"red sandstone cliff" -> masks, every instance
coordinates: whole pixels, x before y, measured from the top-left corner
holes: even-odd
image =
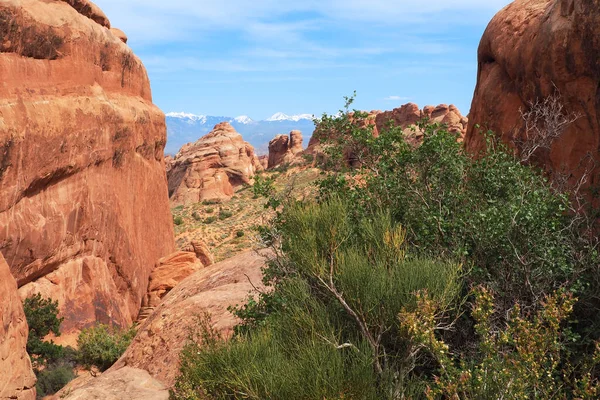
[[[0,381],[0,400],[8,399],[31,400],[36,399],[35,385],[36,379],[33,373],[30,359],[26,351],[26,346],[28,335],[28,328],[21,300],[17,291],[17,286],[3,257],[0,252]]]
[[[528,136],[521,113],[529,111],[531,102],[540,101],[558,93],[566,116],[579,115],[578,119],[567,127],[549,151],[542,149],[535,154],[535,159],[551,171],[566,169],[574,179],[580,177],[587,167],[598,165],[600,145],[600,8],[597,0],[517,0],[500,11],[489,24],[480,43],[478,53],[478,77],[471,110],[469,126],[465,141],[468,151],[477,152],[484,148],[485,141],[476,127],[477,123],[484,129],[490,129],[499,134],[504,141],[513,145],[525,142]],[[594,167],[588,184],[598,184],[598,168]]]
[[[64,318],[62,341],[71,342],[81,328],[99,322],[130,325],[136,317],[143,297],[146,293],[150,272],[158,259],[172,252],[174,248],[172,222],[169,207],[163,152],[166,137],[165,116],[152,102],[149,80],[145,68],[127,45],[109,29],[110,23],[98,7],[86,0],[3,0],[0,4],[0,218],[0,247],[20,288],[22,298],[38,292],[57,300]]]

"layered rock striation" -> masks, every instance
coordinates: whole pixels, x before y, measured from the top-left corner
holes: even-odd
[[[174,250],[173,227],[169,208],[163,151],[166,139],[165,115],[153,104],[148,76],[142,63],[125,43],[110,30],[110,22],[97,6],[86,0],[3,0],[0,4],[0,201],[0,247],[20,288],[22,298],[37,293],[58,300],[63,318],[61,342],[72,343],[80,329],[99,322],[128,326],[135,320],[147,288],[150,274],[157,260]]]
[[[171,163],[168,175],[169,194],[173,204],[180,204],[195,203],[207,200],[225,200],[232,197],[236,188],[249,183],[257,171],[262,169],[261,164],[251,145],[244,140],[227,121],[216,125],[211,132],[194,143],[185,145],[179,152]]]

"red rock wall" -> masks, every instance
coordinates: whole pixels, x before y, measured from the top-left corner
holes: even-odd
[[[537,153],[535,158],[550,170],[567,170],[575,178],[581,175],[587,167],[598,163],[600,146],[600,5],[598,0],[517,0],[506,7],[495,16],[485,31],[478,50],[478,76],[469,121],[469,127],[465,141],[467,149],[475,153],[483,149],[486,142],[479,131],[490,129],[499,134],[504,141],[511,144],[524,138],[525,127],[519,109],[527,111],[529,102],[543,99],[559,91],[567,114],[580,114],[580,118],[567,129],[551,150]],[[598,168],[594,169],[589,184],[598,184]],[[589,162],[585,160],[589,153],[592,157]],[[476,124],[481,125],[482,129],[477,129]]]
[[[26,351],[26,346],[28,335],[28,328],[21,301],[17,291],[17,285],[1,253],[0,254],[0,346],[0,400],[9,399],[32,400],[36,399],[35,384],[36,380],[32,370],[30,359]]]
[[[105,26],[82,14],[66,2],[55,0],[2,0],[0,8],[0,247],[20,288],[22,297],[38,292],[58,300],[63,317],[63,340],[96,321],[128,325],[135,319],[147,287],[150,272],[158,259],[171,253],[174,248],[172,220],[169,208],[163,153],[166,136],[165,116],[152,102],[150,86],[145,68],[131,50]]]

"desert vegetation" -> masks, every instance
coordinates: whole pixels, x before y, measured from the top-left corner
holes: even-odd
[[[548,146],[542,142],[524,161],[514,150],[500,143],[491,131],[485,134],[487,148],[479,154],[467,154],[455,135],[442,126],[424,121],[418,125],[420,144],[408,143],[404,130],[390,126],[374,137],[370,124],[360,123],[366,115],[350,110],[352,97],[338,116],[323,115],[317,130],[336,133],[323,138],[328,171],[318,183],[318,198],[302,199],[274,190],[272,178],[257,178],[253,194],[269,197],[265,205],[272,209],[273,221],[260,229],[262,241],[278,254],[265,270],[264,281],[270,289],[231,310],[242,320],[232,339],[224,340],[212,329],[209,317],[203,317],[196,335],[183,352],[180,374],[172,394],[173,399],[343,399],[463,399],[598,398],[598,352],[597,249],[595,221],[588,212],[582,185],[558,185],[533,163],[535,152]],[[352,169],[343,158],[352,155]]]
[[[81,368],[93,371],[104,371],[114,364],[126,349],[135,335],[135,327],[123,330],[116,327],[110,327],[102,324],[83,330],[79,336],[77,350],[69,346],[56,345],[53,340],[47,338],[49,334],[60,337],[60,329],[63,319],[58,317],[58,302],[43,298],[39,293],[24,300],[24,309],[29,328],[27,351],[31,355],[35,374],[37,378],[36,389],[38,398],[42,398],[48,395],[54,394],[76,377],[76,369]]]

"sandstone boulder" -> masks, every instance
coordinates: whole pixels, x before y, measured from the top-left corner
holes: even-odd
[[[577,180],[587,168],[593,168],[588,184],[597,184],[600,138],[600,8],[597,0],[517,0],[500,11],[489,24],[479,44],[477,85],[474,94],[469,121],[469,126],[465,141],[467,149],[475,154],[485,148],[485,139],[479,131],[491,129],[507,143],[514,145],[527,139],[524,121],[521,116],[521,111],[528,112],[531,104],[556,94],[560,96],[565,115],[580,115],[578,119],[567,128],[549,151],[542,151],[536,154],[536,159],[550,171],[565,169]]]
[[[61,314],[65,319],[62,325],[63,335],[56,341],[72,344],[80,329],[99,322],[128,326],[135,320],[147,289],[150,272],[158,259],[173,252],[174,242],[163,156],[166,133],[164,114],[153,104],[148,76],[142,63],[123,42],[107,29],[109,23],[90,1],[2,0],[0,6],[0,186],[0,247],[20,288],[22,298],[37,293],[58,300]]]
[[[21,300],[17,291],[17,285],[1,253],[0,256],[0,384],[0,400],[11,399],[32,400],[36,398],[35,384],[36,380],[29,356],[26,351],[26,346],[28,335],[28,328]]]
[[[71,382],[54,396],[50,397],[51,400],[169,400],[169,392],[165,385],[153,378],[147,371],[128,367],[117,370],[107,372],[97,377],[89,376],[80,377]]]
[[[151,274],[148,289],[147,297],[142,306],[145,307],[155,307],[159,305],[161,300],[175,287],[186,278],[204,267],[202,263],[193,252],[188,252],[180,251],[168,256],[160,259]]]
[[[194,143],[185,145],[176,156],[168,174],[169,194],[173,204],[180,204],[195,203],[206,200],[219,200],[232,198],[235,188],[249,183],[257,171],[262,169],[260,162],[254,152],[254,148],[242,138],[228,122],[218,123],[211,132]]]
[[[189,339],[190,329],[194,330],[198,325],[198,318],[205,313],[210,313],[213,327],[227,337],[238,321],[227,309],[231,305],[241,304],[255,288],[264,288],[262,284],[262,269],[265,265],[268,252],[260,254],[253,251],[248,251],[230,259],[200,270],[182,282],[165,297],[162,302],[139,328],[138,333],[130,346],[122,357],[110,370],[117,372],[127,366],[146,370],[155,378],[169,386],[173,384],[178,373],[179,361],[179,354]]]
[[[204,241],[200,240],[194,240],[183,250],[186,251],[195,253],[196,257],[200,260],[205,267],[209,266],[214,264],[214,258],[207,245]]]

